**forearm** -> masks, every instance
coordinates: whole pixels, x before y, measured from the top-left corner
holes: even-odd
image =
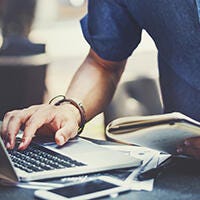
[[[55,140],[58,145],[62,145],[70,139],[76,136],[81,125],[82,117],[79,107],[73,105],[68,103],[61,103],[60,106],[55,106],[51,104],[44,104],[32,106],[22,110],[15,110],[7,113],[4,118],[1,130],[1,135],[5,143],[7,148],[12,149],[15,145],[15,138],[21,126],[24,126],[22,141],[19,146],[19,149],[24,150],[30,143],[35,134],[41,134],[46,133],[55,135]],[[118,62],[110,62],[102,59],[91,50],[89,54],[75,75],[66,93],[66,98],[77,99],[82,102],[86,112],[86,120],[88,121],[97,114],[101,112],[111,99],[122,74],[126,61]]]
[[[91,50],[89,54],[85,60],[76,73],[66,93],[66,97],[72,98],[80,100],[83,104],[84,108],[85,108],[87,121],[89,120],[99,113],[102,112],[105,107],[111,100],[125,66],[126,61],[118,62],[109,62],[101,59]]]

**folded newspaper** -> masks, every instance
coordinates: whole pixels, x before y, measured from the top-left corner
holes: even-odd
[[[200,122],[194,120],[185,115],[178,112],[174,112],[172,113],[164,114],[148,116],[135,116],[119,118],[110,122],[106,128],[106,133],[108,137],[115,140],[115,141],[142,146],[169,153],[172,154],[176,153],[176,147],[184,141],[184,139],[192,137],[200,136]]]

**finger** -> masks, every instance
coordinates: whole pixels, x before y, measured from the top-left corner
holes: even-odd
[[[200,137],[191,137],[193,138],[188,138],[184,141],[184,145],[187,146],[192,146],[196,148],[200,148]]]
[[[17,134],[19,131],[21,124],[22,124],[19,118],[14,119],[14,117],[11,117],[8,123],[7,130],[6,144],[6,148],[11,149],[13,149],[15,145],[15,138]],[[15,121],[15,123],[12,122]]]
[[[69,139],[73,138],[77,134],[78,126],[74,123],[70,122],[72,123],[69,122],[67,123],[60,129],[56,132],[55,136],[55,140],[58,145],[62,145],[66,143]]]
[[[13,111],[11,112],[7,112],[4,116],[1,127],[1,137],[5,140],[6,140],[7,134],[7,129],[9,121],[11,116],[13,116],[14,112],[15,112],[17,111]]]
[[[177,152],[183,154],[191,156],[195,158],[196,159],[200,159],[200,148],[196,148],[191,146],[189,146],[182,145],[178,147]]]
[[[34,113],[28,120],[25,125],[25,127],[22,140],[18,148],[21,150],[22,150],[26,149],[28,145],[29,145],[37,130],[43,126],[43,125],[51,122],[53,118],[52,111],[52,110],[41,109]]]
[[[9,150],[10,149],[14,148],[15,144],[15,138],[19,131],[22,124],[26,122],[29,118],[37,109],[37,107],[33,106],[30,107],[22,110],[17,110],[10,113],[12,114],[8,114],[8,118],[4,119],[6,120],[5,123],[7,123],[7,127],[3,127],[3,132],[5,138],[6,136],[6,146]]]
[[[24,119],[25,119],[25,115],[21,111],[17,110],[15,111],[13,111],[7,114],[4,119],[5,120],[3,125],[2,128],[2,133],[4,140],[5,143],[7,148],[10,149],[14,148],[15,144],[15,138],[17,134],[19,131]]]

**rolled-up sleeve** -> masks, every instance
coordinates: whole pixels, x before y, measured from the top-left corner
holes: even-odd
[[[120,61],[125,59],[129,57],[140,42],[141,38],[141,28],[131,16],[128,10],[124,4],[119,1],[115,0],[89,0],[88,5],[88,13],[81,21],[81,25],[83,34],[85,38],[93,50],[102,58],[107,60],[116,61]]]

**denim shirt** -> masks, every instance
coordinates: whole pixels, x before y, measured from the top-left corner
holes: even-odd
[[[196,0],[197,7],[199,19],[199,23],[200,21],[200,0]]]
[[[89,0],[88,9],[88,14],[81,20],[82,30],[85,38],[95,52],[101,57],[106,60],[119,61],[129,57],[140,42],[141,38],[141,33],[144,28],[154,41],[158,51],[158,58],[160,82],[165,112],[171,112],[175,111],[180,112],[200,121],[200,0],[114,0]]]

